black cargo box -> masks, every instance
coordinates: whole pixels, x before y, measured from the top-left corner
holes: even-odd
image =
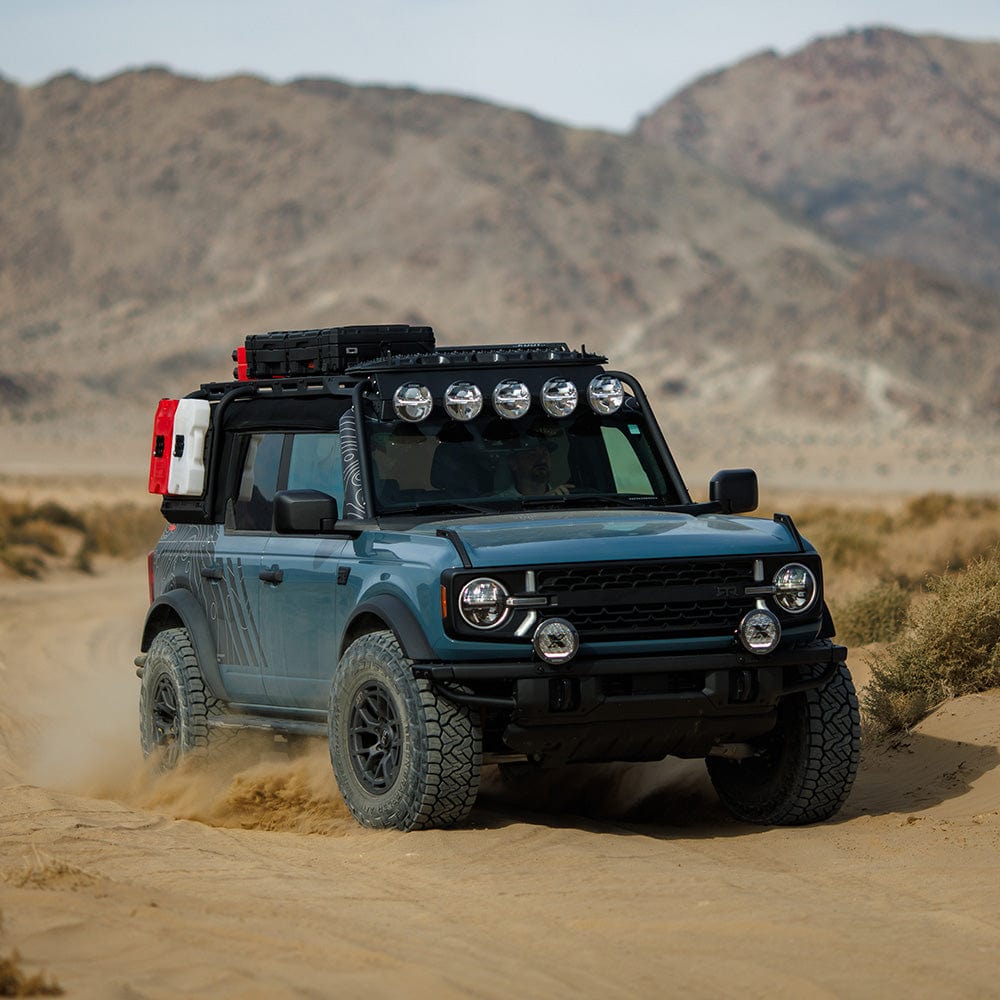
[[[435,349],[434,331],[428,326],[386,325],[363,325],[296,331],[282,331],[248,335],[245,342],[247,377],[253,380],[318,374],[329,375],[341,374],[354,365],[385,357],[429,353]]]

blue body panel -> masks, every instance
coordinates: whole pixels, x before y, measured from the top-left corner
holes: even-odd
[[[795,554],[800,550],[785,526],[765,519],[646,511],[574,511],[495,515],[417,524],[402,530],[366,530],[354,538],[228,532],[221,526],[178,526],[166,532],[157,550],[155,580],[158,594],[177,585],[194,590],[216,636],[220,671],[229,697],[235,702],[315,710],[324,709],[331,677],[342,652],[344,634],[355,608],[387,597],[398,599],[414,614],[435,657],[445,662],[526,661],[533,655],[529,638],[500,642],[458,640],[446,634],[441,614],[441,574],[463,566],[456,544],[436,532],[445,527],[457,535],[474,567],[503,567],[748,555]],[[731,644],[731,638],[682,637],[583,644],[583,655],[643,654],[721,649]],[[278,585],[260,579],[259,572],[280,567],[284,577]],[[200,571],[208,566],[221,572],[221,579],[206,578]],[[815,624],[802,628],[804,639],[815,633]]]
[[[419,526],[413,530],[431,532],[446,526],[458,532],[474,565],[505,566],[602,561],[769,554],[799,551],[786,526],[759,518],[707,515],[696,516],[658,511],[602,511],[596,513],[573,511],[503,515]]]

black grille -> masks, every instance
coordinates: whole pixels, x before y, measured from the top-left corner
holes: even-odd
[[[631,564],[609,564],[544,568],[536,571],[537,591],[549,597],[557,614],[571,621],[584,639],[653,638],[668,636],[715,634],[731,632],[755,602],[744,593],[746,587],[753,586],[753,558],[724,560],[677,560]]]

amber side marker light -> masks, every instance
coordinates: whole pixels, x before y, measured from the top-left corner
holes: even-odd
[[[447,620],[448,615],[447,612],[447,588],[443,585],[441,585],[440,592],[441,614],[442,620]]]

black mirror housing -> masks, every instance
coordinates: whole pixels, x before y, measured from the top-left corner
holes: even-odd
[[[751,468],[722,470],[717,472],[710,481],[709,493],[710,501],[718,503],[723,513],[741,513],[755,511],[758,506],[758,482],[756,472]]]
[[[315,534],[334,531],[338,516],[338,507],[336,499],[321,491],[308,489],[280,491],[275,494],[274,503],[274,523],[276,532],[280,534]]]

